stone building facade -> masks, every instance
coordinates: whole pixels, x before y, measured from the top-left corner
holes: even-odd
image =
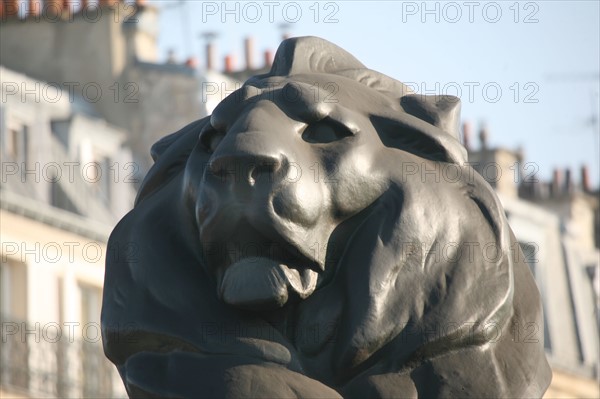
[[[0,187],[0,313],[2,348],[0,355],[0,396],[57,397],[123,396],[124,392],[119,376],[104,357],[100,341],[99,319],[105,260],[110,253],[106,244],[111,228],[132,206],[136,191],[132,176],[133,160],[124,131],[100,118],[86,107],[85,101],[76,97],[70,101],[66,92],[53,88],[52,95],[41,94],[49,84],[0,66],[0,156],[1,160]]]
[[[161,137],[206,114],[201,99],[201,79],[191,60],[182,64],[158,63],[158,9],[141,1],[133,2],[101,0],[95,4],[80,0],[70,1],[46,1],[30,1],[27,8],[14,12],[20,2],[2,2],[3,8],[0,25],[0,58],[4,66],[36,79],[48,82],[80,97],[103,119],[127,132],[127,144],[133,151],[134,161],[139,167],[138,177],[142,177],[152,164],[148,148]]]
[[[0,1],[0,136],[2,164],[0,191],[0,302],[2,317],[2,363],[0,395],[72,397],[102,396],[115,397],[126,395],[114,368],[102,357],[97,336],[104,261],[113,252],[105,245],[111,228],[133,204],[135,190],[151,163],[149,148],[156,140],[207,114],[249,76],[266,71],[272,59],[267,52],[263,66],[257,68],[251,60],[252,42],[246,42],[245,66],[236,71],[229,56],[225,59],[225,70],[198,69],[194,60],[157,62],[158,9],[142,2],[109,0],[87,1],[38,0],[26,2]],[[520,152],[501,148],[489,148],[485,131],[481,136],[479,149],[470,148],[470,129],[465,129],[464,138],[473,167],[495,188],[541,291],[545,315],[544,336],[538,334],[543,326],[521,326],[517,338],[543,339],[555,373],[548,396],[598,397],[599,282],[599,219],[598,192],[591,189],[585,169],[577,180],[572,172],[556,172],[552,182],[538,182],[531,166]],[[131,257],[137,250],[132,244]]]
[[[598,381],[600,361],[599,355],[600,319],[600,252],[599,248],[600,226],[599,188],[592,189],[587,168],[582,166],[578,180],[570,170],[555,170],[552,182],[541,181],[537,175],[538,165],[524,158],[523,151],[488,147],[488,130],[482,129],[479,134],[480,144],[477,150],[471,146],[471,129],[467,123],[463,129],[464,143],[469,153],[469,162],[494,188],[504,207],[508,220],[523,251],[541,293],[544,313],[544,326],[521,326],[514,336],[520,339],[544,339],[545,348],[554,373],[554,379],[546,397],[600,397]]]

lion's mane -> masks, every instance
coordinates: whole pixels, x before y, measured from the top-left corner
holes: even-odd
[[[281,318],[285,323],[275,326],[267,315],[240,310],[223,303],[218,297],[212,278],[207,274],[194,220],[185,206],[185,165],[209,117],[196,121],[153,145],[155,164],[142,184],[134,209],[120,221],[110,237],[103,300],[102,325],[105,353],[119,370],[130,395],[234,397],[241,395],[269,396],[354,397],[540,397],[549,384],[550,373],[543,349],[541,305],[536,287],[493,189],[466,164],[466,152],[458,140],[458,104],[449,96],[418,96],[401,83],[367,68],[343,50],[321,39],[308,37],[285,40],[280,46],[270,73],[250,79],[246,86],[274,76],[292,77],[298,74],[326,74],[347,77],[394,100],[399,107],[385,111],[392,117],[371,116],[385,146],[438,165],[455,165],[465,178],[453,184],[439,185],[406,180],[399,160],[389,168],[390,188],[375,202],[337,228],[331,238],[339,243],[329,258],[337,266],[327,282]],[[532,323],[539,329],[526,343],[519,331]],[[490,243],[497,252],[492,256],[481,249]]]

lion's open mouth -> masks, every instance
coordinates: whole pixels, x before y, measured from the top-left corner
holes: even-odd
[[[246,223],[240,223],[233,234],[228,240],[217,271],[219,295],[225,302],[238,307],[256,310],[266,310],[281,307],[286,304],[291,296],[303,299],[309,296],[315,290],[319,276],[324,267],[310,254],[310,250],[302,250],[272,232],[267,235]]]

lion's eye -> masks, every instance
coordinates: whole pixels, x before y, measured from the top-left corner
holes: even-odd
[[[211,128],[205,130],[200,133],[199,138],[200,144],[204,147],[207,152],[211,153],[215,151],[218,145],[224,137],[225,133],[217,131],[217,130],[211,127]]]
[[[303,140],[310,143],[329,143],[340,140],[353,134],[347,127],[340,123],[329,118],[326,118],[318,122],[309,124],[303,132],[302,135]]]

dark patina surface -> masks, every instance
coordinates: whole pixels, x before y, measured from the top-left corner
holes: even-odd
[[[110,239],[105,281],[102,318],[104,350],[111,361],[116,364],[130,395],[172,397],[359,397],[541,397],[552,377],[544,354],[540,296],[493,189],[466,163],[466,152],[459,140],[459,100],[451,96],[414,95],[403,83],[369,69],[344,50],[320,38],[304,37],[282,42],[270,73],[253,77],[221,103],[212,114],[159,141],[152,149],[155,163],[142,185],[134,209],[117,225]],[[517,330],[532,324],[539,327],[534,337],[515,339]]]

